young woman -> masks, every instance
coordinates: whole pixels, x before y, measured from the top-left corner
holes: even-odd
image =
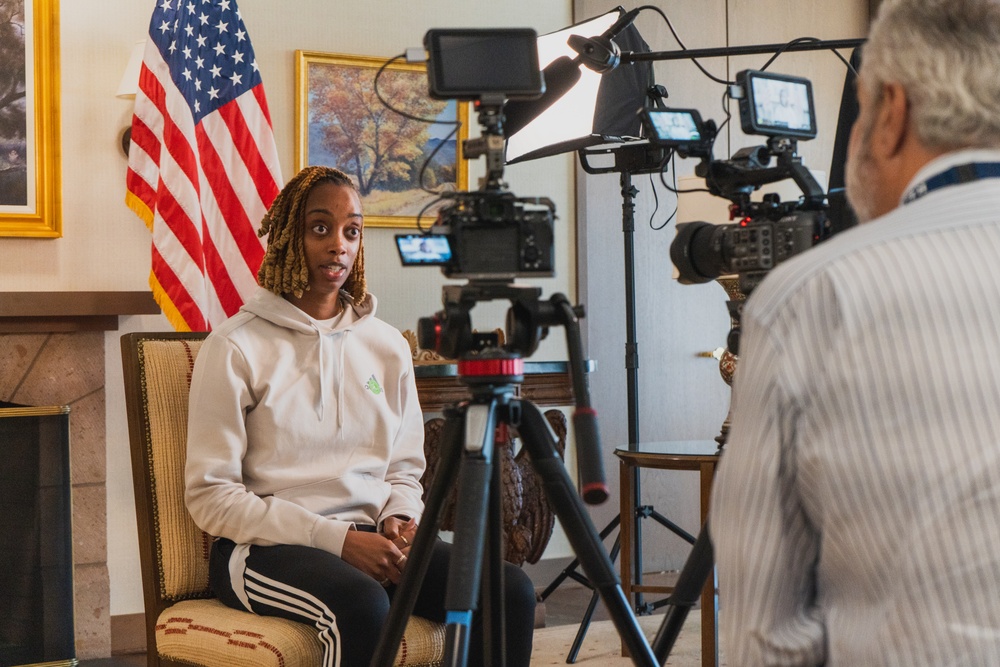
[[[295,176],[278,195],[263,221],[259,234],[269,234],[266,255],[258,274],[259,290],[240,311],[206,338],[192,373],[185,500],[197,525],[217,538],[211,552],[210,577],[213,590],[226,605],[255,613],[295,619],[316,626],[325,647],[324,665],[368,666],[422,513],[423,426],[408,343],[397,330],[375,317],[376,298],[367,292],[364,275],[363,222],[360,198],[349,177],[334,168],[308,167]],[[509,665],[529,665],[535,599],[531,582],[520,569],[508,564],[505,570],[506,637]],[[442,622],[449,547],[438,542],[414,610],[421,616]],[[470,665],[480,662],[478,613],[471,638]]]

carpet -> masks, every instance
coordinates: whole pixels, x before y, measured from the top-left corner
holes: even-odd
[[[620,637],[610,619],[591,623],[584,639],[575,664],[582,665],[599,665],[603,667],[622,667],[633,664],[630,658],[622,658]],[[565,665],[568,654],[579,629],[579,625],[563,625],[535,630],[531,666],[554,665]],[[693,610],[687,617],[666,664],[676,667],[701,667],[701,633],[700,610]],[[662,615],[639,617],[638,622],[648,641],[652,641],[663,619]],[[726,664],[724,658],[720,655],[720,667]]]

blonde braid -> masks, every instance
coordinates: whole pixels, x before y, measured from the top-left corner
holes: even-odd
[[[300,299],[304,291],[309,289],[309,273],[305,257],[304,241],[303,208],[312,188],[323,182],[330,182],[357,190],[350,178],[342,171],[330,167],[310,166],[303,169],[291,179],[273,201],[262,221],[257,236],[269,235],[265,256],[258,271],[257,278],[260,285],[278,295],[291,294]],[[348,293],[355,304],[360,305],[368,298],[364,270],[363,228],[361,245],[343,289]]]

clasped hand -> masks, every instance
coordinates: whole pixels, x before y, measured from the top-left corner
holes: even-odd
[[[412,519],[406,520],[396,517],[389,517],[383,521],[381,534],[352,530],[347,533],[341,555],[343,560],[369,575],[384,586],[400,582],[417,528],[416,522]]]

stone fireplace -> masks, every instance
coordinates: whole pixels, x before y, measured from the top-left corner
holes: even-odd
[[[74,292],[66,293],[0,293],[0,401],[31,406],[69,406],[70,474],[72,489],[72,522],[75,642],[77,659],[104,657],[111,655],[110,592],[107,551],[105,384],[105,331],[118,329],[118,315],[158,313],[158,308],[149,293],[112,293]]]
[[[0,400],[31,406],[65,405],[70,408],[70,476],[72,487],[72,516],[75,637],[78,657],[110,655],[110,599],[106,547],[104,340],[103,332],[80,332],[69,334],[22,334],[0,335]]]

